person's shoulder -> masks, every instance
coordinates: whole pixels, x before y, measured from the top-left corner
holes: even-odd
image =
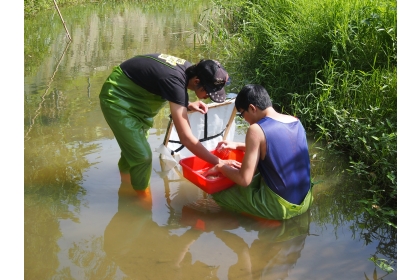
[[[254,137],[260,135],[264,135],[263,131],[261,127],[258,123],[255,123],[250,125],[247,131],[247,136],[248,134],[253,136]]]
[[[296,117],[289,115],[281,114],[279,112],[275,119],[283,123],[290,123],[299,121]]]

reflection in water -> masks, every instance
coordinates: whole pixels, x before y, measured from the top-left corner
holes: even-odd
[[[34,124],[37,117],[40,113],[40,111],[42,108],[43,102],[45,101],[45,97],[47,93],[48,93],[52,82],[60,64],[70,44],[71,43],[68,43],[65,48],[61,56],[53,73],[46,87],[46,89],[44,93],[41,98],[41,102],[40,102],[36,111],[33,117],[31,117],[29,127],[25,135],[25,138],[27,138]],[[57,92],[57,90],[53,91],[56,95],[56,108],[59,109],[59,98]],[[59,95],[62,95],[61,91]]]
[[[126,275],[133,278],[156,279],[157,275],[161,279],[169,278],[176,273],[177,264],[182,260],[182,253],[190,242],[197,237],[197,233],[190,230],[180,236],[169,234],[170,228],[164,227],[160,227],[157,223],[153,221],[151,211],[142,205],[143,199],[138,197],[129,184],[122,183],[119,190],[118,207],[118,211],[111,220],[104,232],[104,249],[106,253],[119,267]]]
[[[208,199],[203,199],[183,206],[181,215],[178,219],[178,224],[169,223],[165,226],[159,226],[153,219],[150,208],[144,198],[139,198],[129,183],[121,183],[118,193],[118,211],[111,220],[105,230],[104,237],[104,249],[108,257],[112,259],[125,274],[134,279],[203,279],[205,275],[209,276],[215,276],[219,279],[252,279],[260,277],[267,279],[284,279],[296,263],[304,246],[305,239],[309,231],[309,212],[293,219],[272,223],[268,221],[256,220],[243,216],[224,211]],[[255,238],[250,245],[239,235],[233,232],[238,229],[255,232]]]
[[[24,237],[25,255],[24,253],[25,269],[25,275],[32,275],[32,277],[28,277],[24,279],[49,279],[54,275],[55,271],[59,265],[57,253],[61,250],[56,242],[61,235],[59,227],[58,218],[50,208],[46,209],[43,205],[46,204],[51,205],[52,198],[44,197],[40,199],[38,195],[32,194],[34,195],[25,195],[24,205],[25,225],[24,230],[25,232]],[[56,203],[54,206],[61,209],[64,205],[61,203]]]
[[[86,154],[95,150],[96,145],[62,145],[52,142],[47,146],[39,145],[39,142],[30,142],[25,145],[25,174],[24,207],[25,223],[24,227],[25,235],[24,241],[25,251],[25,279],[48,279],[54,275],[59,263],[57,256],[60,250],[57,241],[62,235],[59,220],[71,220],[78,223],[78,214],[81,202],[78,196],[86,193],[80,185],[83,170],[90,165],[85,158]],[[56,157],[51,157],[51,154],[60,154]]]
[[[83,277],[76,277],[80,279],[115,279],[115,276],[121,275],[116,264],[109,259],[103,251],[103,237],[95,237],[90,239],[84,240],[78,243],[74,243],[67,253],[72,262],[77,267],[84,267],[84,273]],[[53,279],[73,279],[70,267],[65,268],[60,270]]]

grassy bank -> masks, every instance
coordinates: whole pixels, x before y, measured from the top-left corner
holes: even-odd
[[[246,83],[259,83],[268,89],[277,108],[283,112],[298,116],[309,132],[313,132],[318,140],[325,140],[329,149],[347,154],[351,166],[348,171],[359,176],[361,184],[365,184],[366,196],[359,201],[369,213],[396,227],[397,193],[397,58],[396,1],[382,0],[360,0],[356,1],[336,0],[254,0],[250,1],[234,0],[229,2],[216,0],[213,13],[217,17],[208,20],[208,30],[212,35],[213,47],[220,49],[219,58],[231,63],[230,72],[239,88]]]
[[[24,0],[24,14],[25,18],[30,17],[36,15],[39,11],[46,10],[55,9],[55,6],[54,1],[48,0]],[[59,7],[67,5],[72,5],[89,2],[93,2],[90,0],[56,0],[56,4],[57,3]]]
[[[129,2],[143,4],[151,4],[154,8],[158,8],[161,6],[168,6],[168,1],[164,0],[56,0],[58,7],[61,8],[67,6],[71,6],[83,4],[94,3],[103,5],[112,4],[116,4],[124,2]],[[35,16],[38,12],[46,10],[56,10],[55,6],[54,1],[50,0],[24,0],[24,17],[27,18]]]

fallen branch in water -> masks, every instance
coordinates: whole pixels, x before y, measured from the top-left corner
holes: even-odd
[[[56,2],[56,0],[53,0],[56,8],[59,14],[65,29],[68,37],[70,40],[70,41],[72,40],[70,36],[69,32],[66,26],[65,22],[63,18]]]
[[[45,97],[49,90],[52,82],[60,64],[70,44],[70,42],[68,42],[65,49],[62,54],[56,66],[55,70],[52,75],[44,93],[41,98],[41,101],[37,109],[29,127],[29,128],[24,137],[26,140],[31,139],[27,136],[30,132],[31,131],[36,119],[40,112],[42,108],[42,105],[45,100]]]

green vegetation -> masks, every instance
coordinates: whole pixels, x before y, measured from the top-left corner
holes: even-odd
[[[242,0],[226,1],[215,0],[211,18],[205,18],[208,36],[222,61],[230,61],[228,67],[237,91],[246,83],[259,83],[268,89],[278,110],[298,116],[310,134],[314,134],[317,141],[326,141],[328,149],[348,155],[350,166],[348,171],[357,175],[366,192],[359,200],[367,213],[396,228],[397,196],[397,58],[396,1],[386,0],[360,0],[356,1],[336,0],[258,0],[246,1]]]
[[[25,18],[30,17],[35,15],[39,12],[45,10],[55,9],[55,6],[53,1],[49,0],[24,0],[24,14]],[[56,0],[57,3],[59,7],[66,5],[72,4],[74,5],[75,4],[87,2],[93,2],[90,0]]]
[[[172,6],[174,11],[178,8],[180,3],[182,3],[183,7],[193,6],[197,4],[197,1],[179,0],[165,1],[167,0],[55,0],[59,8],[60,9],[67,6],[79,6],[82,4],[114,5],[118,5],[126,3],[135,3],[144,5],[143,9],[158,10],[163,9],[167,9]],[[38,14],[39,12],[47,10],[52,10],[56,9],[53,1],[49,0],[24,0],[24,14],[25,18],[29,18],[34,16]]]

